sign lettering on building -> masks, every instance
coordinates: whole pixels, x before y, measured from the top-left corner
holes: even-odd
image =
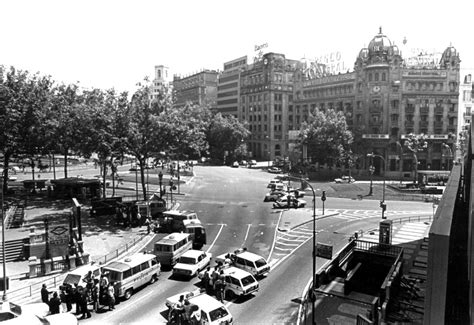
[[[48,239],[50,244],[53,245],[67,245],[69,242],[69,232],[67,228],[63,226],[57,226],[50,229],[49,228]]]
[[[261,60],[264,54],[263,49],[268,48],[268,43],[264,43],[260,45],[255,45],[254,47],[255,51],[254,62],[255,63]]]
[[[434,49],[413,48],[409,53],[409,57],[405,58],[405,63],[408,67],[423,68],[423,67],[428,68],[435,68],[439,67],[439,63],[443,53],[438,52]]]
[[[316,256],[331,260],[332,258],[333,246],[331,245],[320,243],[318,242],[316,246]]]
[[[364,139],[389,139],[389,134],[363,134],[362,137]]]

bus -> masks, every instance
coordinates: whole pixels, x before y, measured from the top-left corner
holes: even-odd
[[[163,267],[171,267],[175,265],[183,253],[191,249],[193,244],[190,233],[171,233],[155,243],[154,248],[154,252]]]

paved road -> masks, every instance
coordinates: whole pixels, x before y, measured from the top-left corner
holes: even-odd
[[[262,203],[266,190],[266,184],[274,176],[258,170],[223,167],[195,167],[196,177],[188,184],[183,186],[182,191],[187,195],[179,197],[180,209],[193,209],[206,226],[208,237],[208,244],[202,249],[210,251],[214,256],[245,246],[250,250],[268,258],[273,267],[271,273],[260,281],[260,292],[245,299],[239,299],[227,303],[236,323],[296,323],[300,297],[312,271],[311,250],[312,224],[307,224],[285,233],[278,232],[277,227],[281,211],[272,209],[272,203]],[[128,301],[120,303],[115,311],[95,315],[84,323],[116,324],[121,323],[160,323],[166,321],[166,308],[164,304],[166,298],[180,292],[196,289],[200,283],[195,279],[189,281],[170,278],[170,272],[164,272],[157,284],[147,286],[138,292]],[[376,227],[381,214],[378,201],[341,199],[327,199],[326,212],[337,212],[338,216],[318,220],[318,241],[334,245],[335,252],[346,243],[349,236],[360,229],[370,229]],[[393,205],[389,202],[389,217],[400,215],[414,215],[431,212],[431,205],[418,202],[405,202]],[[317,258],[317,265],[320,266],[327,261]],[[313,209],[306,210],[311,215]]]

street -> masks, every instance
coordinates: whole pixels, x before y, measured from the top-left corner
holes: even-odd
[[[196,176],[187,184],[181,186],[181,192],[186,195],[176,195],[181,210],[194,210],[206,227],[208,240],[203,249],[211,252],[214,256],[243,247],[268,259],[273,268],[268,276],[260,280],[260,288],[259,292],[244,299],[239,298],[234,301],[225,301],[236,323],[296,323],[300,300],[304,288],[311,276],[312,265],[311,254],[312,223],[305,224],[285,234],[295,236],[291,246],[281,240],[281,234],[277,229],[281,211],[272,209],[271,203],[264,203],[263,198],[267,190],[266,185],[274,176],[261,170],[242,168],[216,167],[195,167]],[[131,323],[166,322],[167,310],[164,304],[166,298],[181,292],[197,289],[200,281],[196,278],[189,280],[170,278],[171,272],[167,271],[162,273],[159,281],[136,292],[129,301],[122,301],[113,312],[98,313],[83,323]],[[335,215],[317,221],[317,240],[334,246],[334,251],[340,249],[355,231],[376,229],[380,218],[380,210],[377,200],[359,200],[329,198],[325,203],[325,213],[335,213]],[[431,204],[418,202],[388,202],[387,218],[391,218],[432,213]],[[312,214],[311,200],[307,194],[308,207],[299,210]],[[317,267],[322,265],[328,260],[317,258]],[[321,201],[317,198],[318,215],[321,208]],[[146,249],[152,249],[152,241]]]

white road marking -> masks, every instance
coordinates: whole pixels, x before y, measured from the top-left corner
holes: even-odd
[[[245,237],[244,238],[243,242],[241,246],[242,247],[244,246],[248,236],[251,225],[252,224],[248,224],[248,226]]]
[[[217,240],[224,226],[224,224],[222,224],[221,223],[220,228],[217,235],[216,236],[214,240],[207,250],[206,249],[206,253],[209,253],[212,248]]]

